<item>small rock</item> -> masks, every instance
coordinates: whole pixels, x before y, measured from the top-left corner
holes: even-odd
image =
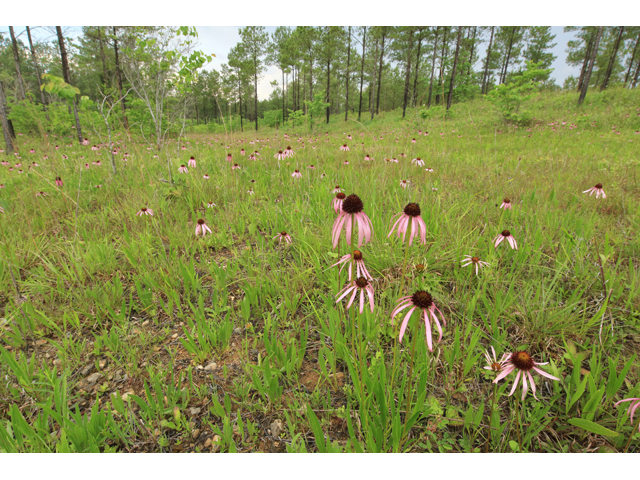
[[[45,358],[49,359],[51,356],[49,353],[45,353]]]
[[[279,437],[280,435],[284,429],[283,422],[279,419],[274,420],[270,425],[271,432],[273,437]]]
[[[135,391],[132,389],[131,389],[122,394],[122,399],[123,401],[127,401],[128,400],[130,395],[135,394]]]
[[[233,333],[237,334],[242,333],[243,329],[239,327],[233,329]]]
[[[93,384],[97,382],[102,376],[103,375],[97,372],[93,374],[86,378],[86,380],[89,384]]]
[[[178,338],[178,333],[176,333],[172,335],[171,338],[174,339]]]
[[[83,376],[86,376],[93,370],[94,366],[94,364],[89,364],[85,366],[81,372],[82,377]]]
[[[196,429],[192,431],[192,436],[194,440],[197,440],[200,435],[201,430],[200,429]]]
[[[206,371],[214,371],[217,367],[217,363],[213,362],[209,364],[203,369]]]
[[[142,323],[142,327],[144,327],[148,325],[150,323],[149,320],[147,320]]]
[[[219,451],[220,450],[220,446],[219,443],[221,439],[222,438],[218,435],[214,435],[213,440],[212,439],[214,446],[213,444],[212,452],[215,453]]]
[[[61,364],[61,360],[59,359],[55,359],[53,362],[53,363],[55,366],[59,366]]]
[[[205,442],[204,446],[205,448],[209,448],[210,447],[212,443],[212,439],[211,438],[207,438],[207,440]]]
[[[105,368],[107,366],[108,362],[107,358],[99,361],[99,367],[101,370]]]
[[[193,416],[197,415],[201,412],[201,408],[197,407],[191,407],[189,410],[191,415]]]

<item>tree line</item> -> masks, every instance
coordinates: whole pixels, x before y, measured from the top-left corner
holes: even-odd
[[[22,32],[10,26],[8,34],[0,33],[0,115],[5,136],[13,136],[12,120],[33,126],[53,121],[49,115],[74,123],[77,139],[82,142],[81,116],[98,115],[109,125],[115,121],[125,129],[136,128],[154,138],[158,146],[168,131],[188,125],[215,124],[231,128],[259,128],[259,121],[275,126],[299,115],[311,115],[319,111],[311,105],[322,105],[322,120],[329,122],[332,115],[359,120],[372,119],[382,111],[401,109],[403,118],[411,108],[450,108],[453,103],[486,94],[521,73],[527,61],[540,64],[540,70],[547,70],[557,57],[551,52],[556,43],[550,27],[488,26],[419,26],[277,27],[271,34],[262,26],[250,26],[239,29],[240,41],[228,52],[228,61],[217,70],[204,68],[210,57],[197,49],[197,31],[193,28],[99,26],[82,28],[82,34],[70,39],[60,27],[28,27]],[[615,86],[636,88],[640,71],[640,27],[565,27],[565,31],[575,32],[575,38],[567,43],[567,64],[580,67],[580,74],[566,79],[562,88],[576,90],[582,103],[588,88],[606,89]],[[269,99],[258,100],[258,85],[270,65],[279,70]],[[32,28],[49,29],[50,41],[34,41]],[[547,89],[560,88],[547,72],[537,79]]]

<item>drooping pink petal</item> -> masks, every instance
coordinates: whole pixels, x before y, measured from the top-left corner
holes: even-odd
[[[513,395],[513,394],[515,391],[519,380],[521,375],[521,371],[519,370],[514,381],[511,391],[509,394],[509,396]]]
[[[427,345],[431,353],[433,351],[432,340],[431,328],[427,310],[425,310],[423,315],[425,324],[427,341]]]
[[[358,288],[356,287],[354,287],[353,292],[346,307],[348,309],[350,308],[358,292]]]
[[[374,307],[374,293],[373,289],[370,285],[368,286],[367,287],[367,291],[369,298],[371,313],[373,313]]]
[[[353,215],[349,214],[348,213],[347,219],[345,224],[346,236],[347,245],[351,245],[352,243],[352,239],[351,241],[352,236],[353,220]]]
[[[390,233],[389,231],[388,237],[391,236],[391,235],[400,221],[401,221],[402,217],[399,217],[395,222],[391,228]],[[397,216],[403,215],[402,214],[402,212],[399,214],[393,216],[391,221]]]
[[[421,240],[422,244],[426,244],[426,239],[427,227],[425,222],[423,218],[418,216],[418,220],[420,225],[420,232]]]
[[[442,334],[443,336],[442,329],[442,328],[434,312],[430,309],[428,311],[431,315],[435,321],[436,325],[437,328],[439,333],[439,337],[438,341],[439,343],[442,339]]]
[[[399,305],[393,310],[391,315],[393,319],[399,313],[406,308],[413,305],[410,301],[408,302],[406,302]]]
[[[493,383],[497,383],[508,375],[515,369],[515,365],[507,365],[497,376],[494,380]]]
[[[526,394],[528,390],[528,386],[527,381],[526,372],[523,371],[522,374],[522,380],[523,384],[522,391],[522,401],[526,400],[525,399]]]
[[[533,377],[530,372],[526,372],[527,376],[528,376],[532,391],[534,397],[537,401],[536,392],[536,386]]]
[[[346,288],[345,288],[344,292],[340,297],[336,299],[336,303],[340,302],[344,297],[353,290],[357,288],[356,286],[351,284]],[[340,293],[339,291],[339,293],[338,296]]]
[[[399,339],[400,343],[401,343],[411,315],[415,309],[416,308],[415,306],[409,310],[402,322],[400,332]]]
[[[540,369],[535,366],[532,368],[538,373],[544,376],[553,380],[559,381],[560,379],[552,375],[551,375]]]
[[[332,236],[333,248],[336,249],[344,223],[348,214],[341,212],[335,221],[333,227],[332,232]]]

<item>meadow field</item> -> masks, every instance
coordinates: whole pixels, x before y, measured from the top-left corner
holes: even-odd
[[[191,133],[171,139],[160,152],[134,132],[115,131],[110,148],[106,131],[94,130],[85,146],[69,137],[18,132],[19,156],[2,156],[0,199],[2,242],[0,269],[0,452],[601,452],[640,451],[638,401],[640,296],[639,189],[640,97],[637,90],[591,91],[581,108],[574,92],[545,93],[528,102],[533,122],[519,126],[506,124],[492,104],[482,99],[456,105],[444,118],[440,110],[381,113],[374,121],[344,121],[335,115],[331,123],[224,133]]]

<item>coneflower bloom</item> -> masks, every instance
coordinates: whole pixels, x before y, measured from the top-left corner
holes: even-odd
[[[411,143],[416,143],[416,142],[415,138],[412,138]]]
[[[153,216],[153,210],[145,207],[142,207],[140,211],[136,213],[136,216],[149,215]]]
[[[279,238],[279,244],[281,244],[283,240],[288,244],[292,244],[292,240],[291,236],[284,231],[283,231],[277,235],[273,237],[273,239],[278,238]]]
[[[346,231],[346,240],[348,245],[351,245],[352,227],[357,220],[358,227],[358,246],[361,246],[364,238],[365,243],[371,242],[372,232],[372,223],[368,216],[363,212],[364,206],[362,201],[357,195],[353,194],[346,197],[342,203],[340,212],[334,223],[332,230],[332,241],[334,250],[337,246],[343,226]]]
[[[254,195],[256,193],[251,189],[250,189],[246,192],[250,195]]]
[[[478,257],[473,256],[469,255],[465,255],[465,256],[462,261],[462,267],[465,267],[471,265],[475,265],[476,275],[478,275],[478,271],[479,267],[487,266],[491,265],[488,263],[480,260],[480,258]],[[468,263],[463,263],[466,262]]]
[[[356,278],[363,277],[371,281],[373,278],[370,274],[366,268],[363,259],[362,251],[356,250],[351,254],[348,254],[343,256],[336,264],[332,265],[332,267],[337,265],[342,264],[339,271],[342,272],[343,268],[348,264],[348,280],[351,281],[352,275],[352,268],[355,263],[356,269]]]
[[[412,159],[412,164],[416,165],[417,166],[421,167],[425,165],[424,161],[419,157]]]
[[[347,135],[347,137],[345,137],[349,140],[352,140],[352,136],[351,135]]]
[[[427,167],[424,169],[428,172],[433,172],[435,171],[431,168],[429,167]]]
[[[499,361],[496,355],[495,349],[491,345],[492,356],[490,355],[488,350],[485,350],[484,354],[487,364],[483,369],[492,371],[496,373],[500,373],[504,369],[508,363],[509,359],[509,354],[505,352]]]
[[[594,193],[596,194],[596,198],[598,198],[601,196],[606,199],[606,195],[603,189],[603,186],[600,182],[593,187],[585,191],[582,192],[585,193],[590,193],[590,197]]]
[[[228,153],[230,154],[227,154],[226,161],[231,162],[232,160],[232,154]]]
[[[400,182],[400,186],[404,188],[407,188],[409,186],[410,182],[411,181],[405,180],[401,180]]]
[[[314,170],[317,168],[312,164],[307,168]]]
[[[240,169],[241,167],[236,163],[232,166],[232,170]]]
[[[179,173],[188,173],[188,171],[187,167],[183,164],[178,168]]]
[[[196,161],[194,157],[195,156],[191,156],[188,162],[188,167],[192,167],[195,168],[196,166]]]
[[[499,208],[509,209],[510,209],[513,207],[509,198],[504,198],[502,203]]]
[[[615,403],[614,406],[617,406],[622,403],[627,402],[631,402],[631,404],[630,404],[627,412],[630,416],[630,420],[633,426],[633,420],[634,414],[637,408],[640,407],[640,398],[627,398],[629,399],[624,399]],[[640,425],[639,427],[639,433],[640,431]]]
[[[398,163],[398,160],[394,157],[395,158],[391,158],[390,161],[390,162],[394,163]]]
[[[274,156],[277,160],[281,160],[285,158],[286,158],[286,154],[284,154],[282,150],[279,150]]]
[[[60,176],[56,177],[55,182],[56,186],[61,187],[63,186],[63,182]]]
[[[207,204],[207,208],[211,208],[218,205],[216,205],[216,204],[210,201]]]
[[[397,227],[397,234],[399,238],[401,234],[403,234],[402,241],[404,242],[409,224],[411,221],[411,231],[409,241],[409,245],[411,245],[414,237],[420,233],[420,236],[422,244],[426,244],[426,224],[420,215],[421,213],[421,209],[417,203],[409,203],[399,215],[400,216],[393,225],[388,236],[389,237]],[[393,217],[391,221],[393,222]]]
[[[256,156],[254,154],[250,154],[248,158],[251,160],[255,161],[256,160]]]
[[[497,248],[500,243],[504,240],[506,239],[511,247],[513,249],[517,249],[517,244],[515,239],[511,234],[509,230],[504,230],[502,233],[497,236],[494,240],[494,247]]]
[[[298,179],[302,178],[302,176],[301,172],[297,169],[295,169],[291,176]]]
[[[34,161],[31,166],[34,167],[39,167],[39,164],[38,164]]]
[[[205,224],[205,220],[201,219],[198,219],[195,231],[196,236],[202,234],[203,238],[205,236],[207,232],[212,233],[211,229]]]
[[[344,193],[340,192],[336,194],[336,196],[332,201],[332,207],[333,207],[336,214],[340,213],[342,206],[342,204],[347,196]]]
[[[513,395],[521,377],[523,382],[522,391],[522,400],[524,400],[528,389],[527,379],[528,377],[533,394],[536,399],[536,388],[531,370],[552,380],[560,381],[560,379],[545,372],[537,367],[541,365],[545,365],[549,362],[541,363],[536,363],[526,351],[518,351],[513,353],[505,364],[502,371],[498,375],[492,383],[496,383],[508,375],[515,370],[518,370],[514,383],[509,396]]]
[[[90,164],[89,163],[85,163],[85,169],[89,170],[88,169],[90,168]]]
[[[373,314],[374,306],[374,293],[373,286],[369,283],[365,277],[359,277],[359,278],[348,283],[336,296],[336,304],[344,298],[350,293],[352,294],[346,307],[348,309],[350,308],[354,301],[359,290],[360,296],[359,302],[360,306],[359,312],[362,314],[364,309],[365,297],[365,293],[367,294],[371,311]]]
[[[341,151],[350,151],[349,146],[348,148],[347,144],[343,144],[340,148]]]
[[[286,156],[291,157],[295,155],[295,153],[290,146],[287,146],[286,150],[285,151]]]
[[[420,309],[425,323],[428,350],[433,351],[433,345],[431,327],[431,318],[435,323],[439,333],[438,343],[442,338],[442,327],[435,311],[439,313],[443,323],[446,327],[446,322],[442,313],[436,306],[431,295],[425,291],[420,290],[411,295],[402,297],[398,300],[398,304],[391,314],[393,320],[404,309],[411,307],[402,322],[399,337],[401,343],[410,318],[415,309]]]
[[[208,174],[204,174],[203,176],[203,180],[204,179],[208,180],[210,178]]]
[[[408,156],[404,153],[401,153],[400,156],[405,158]]]
[[[244,157],[245,153],[245,150],[243,149],[242,148],[240,152]]]
[[[344,189],[340,188],[339,184],[338,186],[337,184],[334,189],[333,189],[331,193],[336,193],[344,192]]]
[[[41,191],[37,192],[36,192],[35,196],[37,197],[41,196],[43,197],[48,195],[45,192]]]
[[[370,156],[367,153],[364,158],[365,161],[370,161],[372,160]]]

